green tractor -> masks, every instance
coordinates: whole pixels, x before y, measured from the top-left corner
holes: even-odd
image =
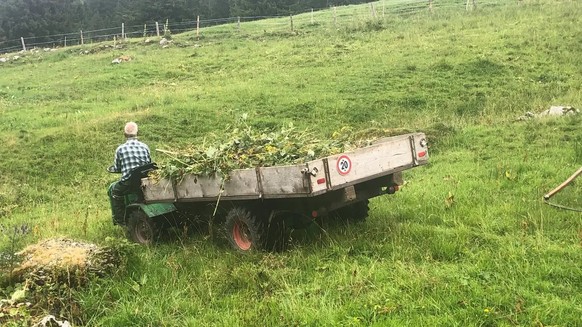
[[[125,229],[127,238],[132,241],[141,244],[151,244],[157,237],[161,228],[161,224],[173,213],[177,210],[173,203],[146,203],[144,199],[143,192],[141,188],[141,179],[147,177],[149,173],[157,168],[156,163],[151,163],[135,168],[131,173],[129,180],[129,188],[124,197],[125,209],[123,223],[119,224]],[[111,196],[112,189],[115,182],[110,184],[107,195]]]

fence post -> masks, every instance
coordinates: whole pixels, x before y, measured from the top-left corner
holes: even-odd
[[[24,51],[26,52],[26,47],[25,42],[23,37],[21,37],[21,42],[23,50]]]
[[[68,46],[67,45],[67,39],[65,35],[64,40],[64,47]]]
[[[159,23],[157,21],[155,22],[156,28],[156,34],[158,38],[160,35],[159,27]]]
[[[237,29],[240,34],[240,16],[238,16],[237,19]]]
[[[125,36],[124,23],[122,23],[121,38],[124,39],[125,39]]]
[[[199,33],[200,21],[200,17],[201,16],[197,15],[196,31],[196,35],[198,40],[199,40]]]
[[[315,24],[314,23],[314,11],[312,7],[311,9],[311,25]]]
[[[290,24],[291,32],[295,31],[294,30],[293,21],[293,17],[294,16],[290,15]]]
[[[147,36],[147,24],[144,24],[144,28],[143,37],[146,38]]]
[[[337,21],[336,8],[334,5],[333,10],[333,19],[334,27],[337,28]]]
[[[82,30],[80,30],[81,45],[84,45],[84,39]]]

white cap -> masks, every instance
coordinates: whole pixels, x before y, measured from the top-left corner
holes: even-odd
[[[134,122],[128,122],[125,126],[124,131],[125,135],[130,136],[137,136],[138,131],[138,127],[136,123]]]

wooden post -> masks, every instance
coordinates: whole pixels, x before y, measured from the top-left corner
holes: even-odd
[[[116,35],[113,36],[114,48],[116,45],[117,39]]]
[[[21,37],[21,42],[23,50],[24,51],[26,51],[26,47],[25,42],[23,37]]]
[[[237,29],[240,34],[240,16],[238,16],[237,19]]]
[[[294,16],[290,15],[290,24],[291,32],[295,31],[294,30],[293,21],[293,17]]]
[[[156,20],[155,24],[156,26],[156,34],[158,38],[160,35],[159,24]]]
[[[64,40],[64,47],[68,46],[67,45],[67,39],[65,35]]]
[[[314,23],[314,11],[312,7],[311,9],[311,25],[315,24]]]
[[[147,24],[144,24],[144,26],[143,37],[146,38],[147,36]]]
[[[122,27],[121,36],[122,39],[125,39],[125,36],[124,23],[122,23]]]
[[[198,40],[199,38],[199,33],[200,21],[200,17],[198,14],[197,18],[196,29],[196,34]]]
[[[84,45],[84,39],[82,30],[80,31],[81,45]]]

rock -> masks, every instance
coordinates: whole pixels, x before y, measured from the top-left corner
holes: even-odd
[[[159,43],[161,46],[167,45],[170,41],[169,42],[166,38],[162,38]]]
[[[539,114],[539,116],[560,116],[565,115],[578,114],[579,110],[570,106],[551,106],[550,109],[546,110]]]
[[[518,121],[525,121],[530,119],[548,116],[556,116],[575,115],[580,113],[580,110],[577,109],[570,106],[551,106],[550,108],[538,114],[535,114],[531,112],[526,112],[524,115],[517,118]]]

